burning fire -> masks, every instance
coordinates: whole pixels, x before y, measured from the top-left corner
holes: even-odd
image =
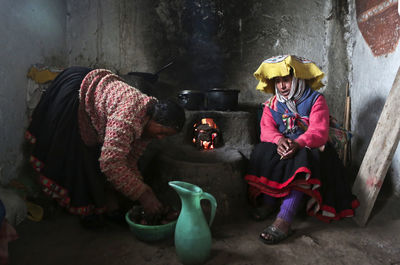
[[[207,124],[212,128],[216,129],[218,128],[213,119],[209,118],[204,118],[201,120],[201,124]]]
[[[208,150],[214,149],[218,145],[219,141],[219,130],[213,119],[209,118],[203,118],[200,122],[193,125],[194,129],[192,142],[201,149]]]

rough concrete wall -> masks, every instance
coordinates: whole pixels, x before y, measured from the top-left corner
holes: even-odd
[[[349,60],[346,50],[349,40],[348,28],[349,26],[348,20],[349,16],[348,0],[334,0],[326,2],[325,10],[326,36],[326,50],[322,55],[326,61],[326,66],[324,70],[327,74],[325,79],[326,87],[322,90],[327,100],[331,115],[335,117],[339,122],[343,122],[345,105],[346,87],[348,83]]]
[[[392,86],[399,66],[400,56],[400,50],[397,43],[395,42],[394,51],[381,56],[374,56],[373,52],[363,37],[357,24],[355,3],[350,3],[350,22],[349,33],[352,37],[352,41],[348,44],[348,52],[351,59],[351,65],[350,78],[351,82],[350,89],[352,102],[351,125],[354,136],[352,142],[352,148],[353,158],[356,166],[360,165],[364,156],[376,126],[388,94]],[[384,189],[400,196],[400,153],[398,148],[384,183],[390,190]],[[374,36],[378,39],[386,37],[378,33]],[[397,113],[392,114],[397,116]]]
[[[67,46],[70,65],[81,65],[93,67],[104,67],[123,74],[131,71],[154,72],[161,56],[161,58],[167,53],[163,39],[162,41],[163,31],[158,24],[158,19],[156,11],[156,1],[136,0],[131,0],[111,1],[105,0],[93,1],[69,0],[67,3],[68,10],[67,25]]]
[[[64,62],[65,54],[65,27],[66,7],[64,1],[40,0],[31,1],[16,0],[12,1],[1,1],[0,16],[0,34],[1,38],[0,61],[0,163],[0,183],[6,182],[17,175],[17,169],[22,158],[21,144],[27,123],[26,106],[26,93],[28,82],[26,77],[29,67],[33,64],[41,63],[51,65],[60,65]]]
[[[344,101],[343,96],[338,100],[337,93],[343,95],[347,76],[346,45],[343,37],[342,12],[343,1],[318,1],[306,0],[299,2],[287,0],[277,1],[270,0],[266,1],[188,0],[154,0],[88,1],[68,0],[68,8],[67,37],[70,65],[77,64],[95,67],[106,67],[123,74],[132,71],[144,71],[153,72],[175,57],[175,64],[160,75],[161,80],[172,85],[178,89],[195,89],[204,90],[215,87],[223,87],[241,90],[239,101],[243,104],[255,105],[264,101],[271,96],[255,90],[256,82],[253,74],[263,59],[280,54],[294,54],[314,60],[327,74],[325,91],[333,113],[341,119]],[[342,78],[330,78],[330,72]]]
[[[342,101],[337,100],[337,96],[343,97],[343,85],[347,78],[337,79],[329,77],[335,75],[346,76],[347,64],[345,50],[345,44],[342,31],[341,16],[342,9],[339,1],[247,1],[241,10],[247,10],[246,14],[239,17],[242,25],[239,34],[239,39],[235,50],[240,54],[233,54],[231,67],[233,79],[231,83],[233,87],[241,88],[241,101],[249,104],[262,102],[269,96],[254,89],[257,83],[252,74],[264,59],[277,54],[295,54],[312,60],[327,74],[323,80],[326,85],[321,91],[326,95],[332,114],[340,119],[342,115]]]

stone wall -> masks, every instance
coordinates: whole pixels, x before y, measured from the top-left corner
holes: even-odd
[[[352,142],[352,149],[354,164],[356,168],[360,165],[367,149],[387,97],[392,86],[399,66],[400,56],[400,50],[398,46],[398,41],[400,36],[399,15],[397,12],[397,1],[356,1],[355,3],[350,4],[350,22],[349,33],[351,37],[348,48],[348,55],[351,60],[351,71],[349,72],[351,83],[350,88],[352,103],[351,124],[354,135]],[[400,154],[397,148],[394,158],[383,186],[385,192],[393,193],[400,196]],[[378,6],[390,2],[392,3],[382,9]],[[366,10],[382,10],[379,12],[373,12],[365,13]],[[384,31],[387,29],[394,31],[389,34]]]
[[[30,67],[34,64],[43,64],[57,66],[64,65],[66,60],[65,45],[66,25],[65,21],[66,13],[66,6],[64,1],[41,0],[30,1],[16,0],[14,1],[2,1],[0,11],[0,34],[1,38],[0,61],[0,173],[0,183],[5,183],[18,175],[17,170],[22,158],[21,144],[27,124],[27,91],[28,83],[27,74]]]
[[[326,74],[324,91],[333,114],[341,120],[343,115],[344,95],[347,76],[346,42],[344,38],[343,18],[347,14],[346,1],[315,1],[307,0],[300,2],[285,0],[281,1],[197,0],[154,0],[88,1],[68,0],[67,36],[68,50],[70,64],[109,68],[123,75],[131,71],[154,72],[170,61],[176,60],[172,66],[160,74],[160,82],[157,89],[171,91],[170,96],[174,96],[179,90],[188,89],[206,90],[215,87],[222,87],[241,90],[238,101],[244,105],[257,105],[271,96],[255,90],[257,82],[252,74],[263,60],[271,56],[281,54],[294,54],[308,58],[316,62]]]

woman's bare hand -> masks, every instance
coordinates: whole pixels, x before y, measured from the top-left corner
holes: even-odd
[[[300,148],[300,146],[296,141],[290,140],[290,146],[288,150],[282,155],[284,156],[281,156],[281,159],[288,159],[293,157],[297,152]]]
[[[290,142],[293,141],[287,138],[283,137],[281,138],[280,138],[278,142],[277,153],[282,157],[284,156],[286,152],[290,149]]]
[[[277,152],[281,157],[281,159],[287,159],[293,157],[297,152],[300,148],[299,144],[295,141],[288,138],[282,137],[279,141],[278,143]]]
[[[154,193],[150,187],[148,187],[144,193],[139,197],[139,200],[142,206],[146,216],[155,216],[161,214],[163,207],[159,200],[157,198]]]

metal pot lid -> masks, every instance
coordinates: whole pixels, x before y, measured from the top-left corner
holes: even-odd
[[[205,93],[203,91],[193,90],[183,90],[179,93],[182,94],[201,94]]]
[[[240,91],[241,90],[236,90],[221,88],[213,88],[207,91],[208,92],[230,92],[239,93]]]

